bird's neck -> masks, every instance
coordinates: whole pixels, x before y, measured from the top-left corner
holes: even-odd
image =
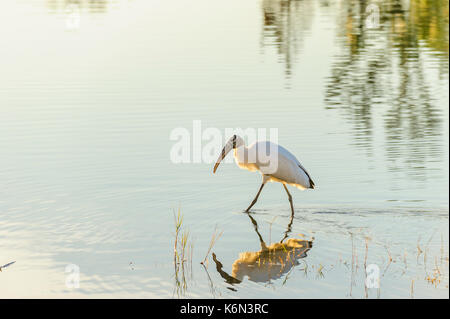
[[[246,146],[244,145],[234,149],[234,156],[235,160],[239,163],[244,164],[248,161],[248,151]]]
[[[257,160],[251,149],[245,146],[241,146],[235,149],[234,150],[234,156],[236,164],[241,168],[244,169],[251,171],[255,171],[259,170],[258,166],[256,162]]]

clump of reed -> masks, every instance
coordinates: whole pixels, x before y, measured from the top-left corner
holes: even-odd
[[[192,276],[192,266],[193,246],[193,242],[191,238],[189,230],[183,230],[183,216],[180,209],[178,209],[178,213],[174,214],[175,233],[174,237],[174,260],[175,282],[176,291],[179,296],[185,293],[187,289],[187,278],[189,275]]]

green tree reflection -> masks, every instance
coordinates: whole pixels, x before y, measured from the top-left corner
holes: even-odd
[[[352,143],[370,158],[374,155],[374,143],[375,130],[384,130],[384,142],[383,149],[389,170],[423,178],[427,176],[426,163],[441,161],[443,152],[442,123],[443,98],[439,88],[448,85],[448,0],[394,0],[386,1],[344,0],[336,2],[300,0],[263,0],[263,45],[276,46],[278,54],[285,67],[286,78],[290,78],[295,60],[305,34],[310,29],[315,12],[320,9],[320,16],[332,12],[336,19],[336,41],[338,52],[333,58],[330,74],[325,85],[325,104],[327,109],[334,110],[350,124],[354,139]],[[368,16],[366,10],[369,4],[375,4],[379,9],[379,23],[376,27],[366,24]]]
[[[410,0],[409,5],[399,0],[383,2],[380,8],[380,26],[375,29],[368,29],[364,22],[366,1],[345,1],[339,27],[339,38],[342,51],[335,59],[327,85],[326,103],[328,108],[337,108],[353,126],[355,144],[366,150],[368,154],[372,155],[373,121],[375,117],[374,113],[379,112],[383,119],[385,132],[385,150],[388,161],[388,168],[394,171],[404,169],[410,174],[423,178],[425,174],[425,162],[440,156],[442,145],[440,145],[442,105],[438,105],[439,98],[434,95],[429,81],[440,81],[429,74],[427,67],[437,68],[441,77],[448,75],[448,1],[438,0]]]

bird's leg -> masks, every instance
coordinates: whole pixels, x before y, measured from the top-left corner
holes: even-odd
[[[251,213],[247,213],[247,214],[251,221],[254,226],[255,232],[256,230],[257,235],[259,238],[262,250],[267,250],[267,246],[262,237],[258,229],[258,225],[256,221],[250,214]]]
[[[288,238],[290,231],[291,233],[292,227],[293,222],[294,214],[292,211],[290,221],[287,227],[287,229],[285,233],[284,232],[284,236],[281,240],[280,243],[284,243],[282,242],[287,238]]]
[[[293,204],[292,197],[287,188],[285,184],[283,182],[283,186],[286,191],[288,195],[288,198],[290,203],[292,215],[294,215],[294,209]]]
[[[256,203],[259,196],[265,184],[266,183],[262,183],[262,184],[256,196],[250,205],[246,210],[245,212],[248,212],[254,205]]]

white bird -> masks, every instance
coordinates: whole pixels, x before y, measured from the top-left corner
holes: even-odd
[[[255,198],[245,212],[249,211],[257,201],[260,194],[264,186],[268,182],[281,182],[287,193],[293,215],[294,211],[292,197],[287,188],[286,184],[296,187],[302,190],[307,189],[314,189],[315,185],[309,174],[294,155],[280,145],[267,141],[262,141],[254,143],[247,148],[243,139],[237,135],[233,135],[225,145],[214,167],[213,173],[215,173],[220,163],[232,149],[234,152],[235,163],[241,168],[251,171],[259,171],[262,175],[263,180],[259,190]]]

